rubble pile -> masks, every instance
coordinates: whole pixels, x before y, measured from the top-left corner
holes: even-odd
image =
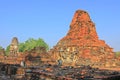
[[[30,74],[26,73],[26,78],[30,78],[28,79],[32,80],[36,79],[34,80],[40,80],[38,79],[43,80],[113,80],[120,79],[120,72],[116,71],[102,70],[101,70],[97,68],[93,68],[89,66],[84,66],[73,68],[72,66],[62,67],[61,67],[57,65],[51,66],[53,65],[45,65],[41,66],[37,68],[33,67],[29,73]]]
[[[74,68],[76,67],[69,66],[65,66],[67,67],[63,66],[56,65],[44,64],[45,65],[41,64],[40,66],[36,66],[22,67],[20,65],[0,64],[0,79],[3,80],[119,80],[120,78],[120,71],[114,71],[106,70],[102,70],[97,68],[93,68],[89,66],[81,66]]]
[[[20,66],[21,65],[17,65],[13,64],[15,65],[11,64],[6,64],[0,63],[0,80],[14,80],[16,77],[18,69]]]

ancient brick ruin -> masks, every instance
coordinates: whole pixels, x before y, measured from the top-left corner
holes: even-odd
[[[12,41],[10,45],[10,54],[14,54],[14,55],[18,53],[18,45],[19,43],[17,37],[14,37],[12,40]]]
[[[10,47],[9,55],[5,55],[5,50],[3,49],[0,50],[0,80],[84,80],[82,79],[89,80],[120,80],[120,58],[116,58],[114,54],[113,49],[106,44],[105,41],[99,39],[96,30],[95,25],[90,18],[89,14],[85,11],[81,10],[77,10],[74,15],[73,19],[70,25],[70,28],[66,36],[61,39],[54,48],[47,52],[45,48],[46,47],[36,47],[29,51],[21,52],[19,52],[19,48],[18,45],[19,43],[17,37],[14,37],[11,42]],[[108,69],[110,70],[105,70]]]
[[[81,10],[77,10],[74,15],[74,16],[70,25],[70,28],[66,36],[61,39],[54,48],[50,50],[50,52],[52,56],[51,58],[56,61],[56,62],[61,60],[62,65],[72,65],[70,66],[83,65],[98,66],[107,66],[105,67],[115,66],[114,61],[114,57],[115,57],[113,52],[113,48],[109,47],[105,42],[105,41],[99,39],[96,30],[95,25],[90,18],[89,14],[85,11]]]
[[[0,55],[4,56],[5,52],[4,48],[2,49],[0,49]]]

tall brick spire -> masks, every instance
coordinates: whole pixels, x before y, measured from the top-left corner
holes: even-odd
[[[70,28],[66,36],[61,39],[54,48],[50,51],[52,54],[52,59],[56,60],[56,61],[60,59],[60,61],[61,59],[64,65],[68,64],[74,65],[72,64],[79,65],[95,65],[96,67],[96,64],[103,66],[105,66],[107,58],[108,59],[112,59],[114,58],[114,54],[111,47],[108,46],[105,42],[105,41],[99,39],[96,31],[95,25],[90,18],[89,14],[85,11],[81,10],[77,10],[75,13],[70,25]]]

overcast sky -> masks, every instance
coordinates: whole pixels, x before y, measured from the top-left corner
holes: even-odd
[[[76,10],[80,9],[84,10],[88,12],[92,20],[96,25],[96,29],[99,37],[99,39],[107,41],[106,42],[106,44],[110,45],[113,49],[114,47],[114,51],[120,51],[120,0],[0,0],[0,45],[4,47],[4,48],[10,44],[13,37],[18,37],[19,41],[19,42],[23,42],[30,38],[34,38],[36,39],[41,38],[45,40],[49,45],[51,47],[55,45],[62,37],[64,37],[69,29],[69,26],[73,16]]]

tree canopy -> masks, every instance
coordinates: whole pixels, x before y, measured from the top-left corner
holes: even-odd
[[[19,43],[18,47],[19,45],[19,52],[23,52],[27,50],[28,51],[36,47],[45,47],[46,51],[47,49],[48,51],[49,47],[46,42],[42,39],[41,38],[37,39],[29,38],[29,39],[22,43]],[[10,48],[10,44],[6,49],[7,54],[8,53]]]
[[[28,50],[28,51],[36,47],[45,47],[47,51],[49,49],[48,45],[44,42],[44,40],[40,38],[38,39],[29,38],[28,40],[23,43],[20,43],[19,46],[19,50],[20,52],[24,52],[24,51]]]
[[[0,45],[0,50],[3,49],[2,45],[1,47]]]
[[[8,55],[9,53],[10,45],[8,45],[6,49],[6,51],[5,55]]]
[[[116,57],[120,57],[120,51],[119,51],[115,53]]]

